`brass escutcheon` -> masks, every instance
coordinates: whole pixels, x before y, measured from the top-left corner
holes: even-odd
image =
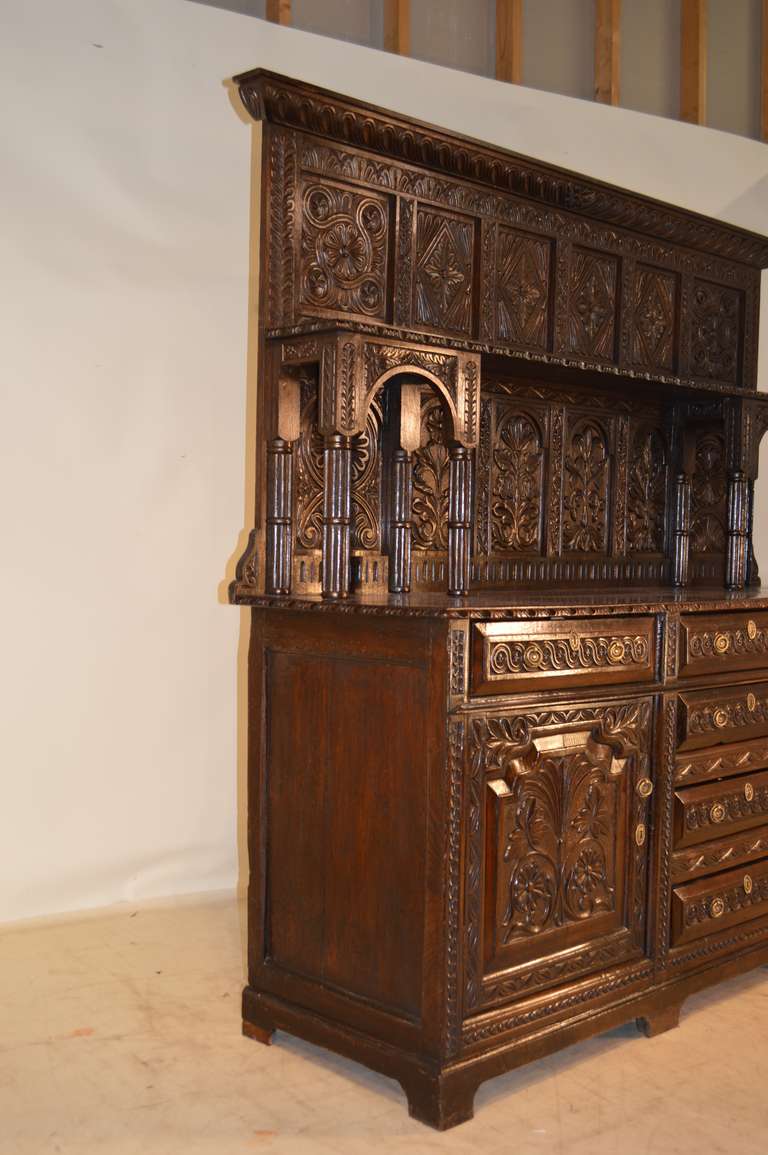
[[[572,632],[569,638],[569,642],[571,650],[575,653],[577,653],[579,649],[580,644],[579,637],[576,632]]]
[[[757,628],[756,624],[753,619],[748,620],[746,628],[748,636],[753,641],[757,634]]]
[[[743,881],[743,889],[747,895],[751,894],[753,889],[753,881],[750,875],[746,874]]]
[[[745,798],[747,802],[752,802],[754,795],[754,787],[750,782],[746,782],[744,789]]]
[[[720,802],[715,802],[710,809],[710,818],[713,823],[720,823],[726,818],[726,807]]]
[[[746,698],[746,702],[747,708],[749,712],[753,712],[756,708],[757,700],[753,692],[748,692]]]
[[[725,904],[723,898],[717,897],[711,901],[709,910],[712,918],[719,918],[725,913]]]
[[[713,718],[714,725],[718,728],[722,728],[728,725],[728,714],[726,710],[721,707],[714,709]]]
[[[635,840],[637,845],[640,846],[644,845],[646,838],[646,827],[644,823],[639,823],[635,832]]]
[[[715,634],[714,643],[714,649],[717,654],[723,654],[728,651],[730,644],[730,640],[727,634],[721,633]]]
[[[647,778],[643,778],[638,781],[636,789],[638,794],[642,797],[645,798],[649,797],[652,793],[654,788],[651,779]]]

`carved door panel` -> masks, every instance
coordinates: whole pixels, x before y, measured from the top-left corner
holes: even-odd
[[[470,813],[466,906],[467,916],[466,1004],[468,1009],[562,983],[645,954],[648,799],[653,788],[649,768],[651,702],[645,699],[599,706],[484,717],[472,723]]]

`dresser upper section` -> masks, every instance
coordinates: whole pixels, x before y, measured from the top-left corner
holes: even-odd
[[[264,159],[267,215],[265,327],[273,333],[335,323],[363,331],[392,332],[464,348],[500,351],[540,362],[705,388],[754,390],[756,382],[759,269],[768,266],[768,240],[750,232],[393,114],[259,69],[236,78],[248,112],[269,123]]]

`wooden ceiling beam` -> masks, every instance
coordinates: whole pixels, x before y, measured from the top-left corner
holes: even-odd
[[[595,44],[594,67],[594,93],[596,101],[617,106],[619,102],[620,68],[620,27],[621,7],[620,0],[595,0]]]
[[[761,134],[764,141],[768,142],[768,0],[762,0],[761,58]]]
[[[681,0],[681,52],[680,75],[680,119],[692,123],[702,125],[706,123],[707,65],[707,43],[708,17],[707,0]]]
[[[513,83],[522,83],[522,37],[523,23],[522,0],[496,0],[496,79]]]
[[[411,7],[410,0],[385,0],[384,21],[384,47],[388,51],[403,55],[411,55]]]
[[[267,20],[283,25],[291,25],[292,21],[292,0],[266,0],[266,16]]]

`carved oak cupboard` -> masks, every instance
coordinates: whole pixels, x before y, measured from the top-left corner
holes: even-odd
[[[768,959],[768,597],[762,598],[752,544],[753,488],[768,403],[756,390],[757,311],[768,242],[762,237],[262,71],[237,78],[244,104],[261,126],[257,523],[231,589],[232,602],[253,607],[249,671],[249,982],[242,1003],[245,1033],[267,1042],[277,1027],[323,1044],[400,1080],[413,1115],[443,1129],[470,1117],[477,1084],[491,1076],[629,1019],[650,1035],[675,1025],[687,994]]]

